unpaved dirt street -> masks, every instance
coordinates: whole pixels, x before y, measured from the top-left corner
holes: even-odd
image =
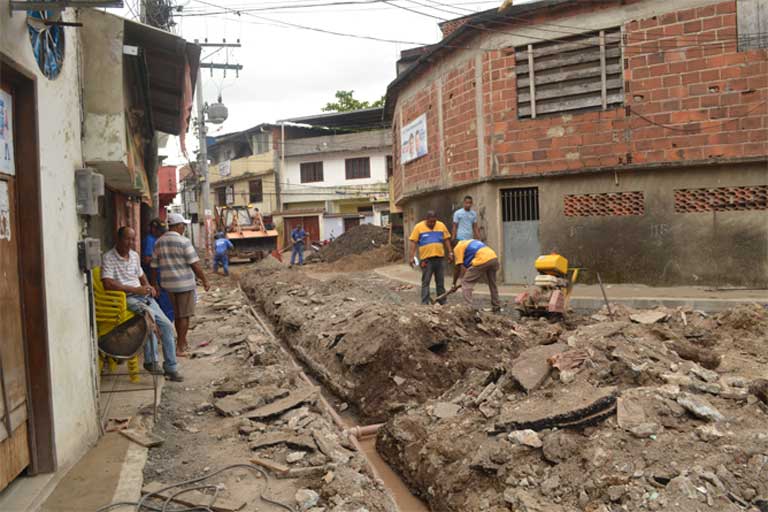
[[[654,510],[675,512],[726,511],[768,511],[768,341],[768,311],[759,305],[745,305],[714,316],[684,308],[637,311],[619,308],[613,321],[602,312],[559,323],[474,312],[454,299],[448,307],[415,305],[417,290],[405,290],[370,272],[324,274],[311,268],[289,270],[269,260],[241,274],[243,289],[273,322],[277,333],[316,378],[367,422],[387,422],[378,434],[377,451],[434,512],[608,512]]]
[[[170,384],[165,387],[159,422],[154,431],[165,440],[163,445],[150,451],[150,458],[145,470],[145,486],[153,482],[169,485],[203,475],[231,464],[246,463],[257,457],[267,466],[289,470],[289,476],[271,470],[274,476],[268,489],[264,489],[265,482],[246,469],[237,469],[213,478],[205,483],[222,484],[219,498],[246,505],[242,510],[268,512],[288,509],[260,501],[261,492],[297,511],[328,512],[388,512],[396,510],[388,497],[368,473],[364,459],[344,437],[318,402],[318,390],[304,381],[285,355],[253,318],[246,299],[233,280],[214,277],[212,291],[201,295],[190,336],[194,358],[182,360],[181,370],[186,380],[180,384]]]

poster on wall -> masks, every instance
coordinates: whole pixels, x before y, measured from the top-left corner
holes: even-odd
[[[427,142],[427,113],[420,116],[403,127],[401,135],[401,163],[405,164],[413,160],[420,158],[428,153]]]
[[[221,177],[225,177],[230,176],[231,172],[231,161],[229,160],[224,160],[226,161],[222,161],[219,165],[219,174]]]
[[[12,104],[12,99],[11,95],[0,89],[0,172],[11,175],[15,174],[13,147]]]
[[[6,181],[0,181],[0,240],[11,240],[11,230],[10,207],[10,202],[8,190],[8,185]]]

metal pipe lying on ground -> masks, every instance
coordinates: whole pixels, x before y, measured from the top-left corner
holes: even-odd
[[[380,428],[384,426],[384,423],[380,423],[364,426],[355,426],[347,429],[343,431],[343,435],[350,435],[355,437],[359,439],[365,437],[377,434]]]

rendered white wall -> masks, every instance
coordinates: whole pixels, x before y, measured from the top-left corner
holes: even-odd
[[[296,157],[286,158],[285,171],[283,178],[287,184],[283,188],[283,203],[290,203],[312,201],[349,199],[355,197],[352,193],[357,188],[362,189],[357,196],[364,197],[369,196],[374,188],[382,190],[375,195],[385,195],[387,191],[387,179],[386,158],[388,151],[381,150],[374,152],[343,153]],[[345,159],[370,156],[370,166],[371,174],[370,178],[346,180]],[[300,163],[305,162],[323,161],[323,182],[301,183],[300,172]],[[343,195],[335,194],[336,190],[350,193]],[[323,195],[316,195],[321,192],[328,192]],[[302,193],[308,191],[312,193],[306,194]]]
[[[46,272],[45,285],[56,449],[59,467],[63,467],[77,460],[99,436],[95,401],[94,364],[94,349],[89,329],[89,307],[84,275],[79,271],[77,257],[77,242],[80,236],[81,224],[75,210],[74,169],[82,167],[80,94],[78,80],[78,29],[65,29],[66,45],[63,69],[55,80],[49,80],[41,74],[32,53],[24,12],[8,16],[8,3],[3,0],[0,4],[0,51],[22,67],[23,71],[37,77],[38,115],[42,207],[43,213],[43,248]],[[75,21],[74,11],[68,8],[64,14],[64,21]]]

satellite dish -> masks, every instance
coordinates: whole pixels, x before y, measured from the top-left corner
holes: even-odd
[[[228,117],[228,109],[222,102],[220,96],[217,102],[208,105],[207,112],[208,122],[215,124],[220,124],[224,122]]]

